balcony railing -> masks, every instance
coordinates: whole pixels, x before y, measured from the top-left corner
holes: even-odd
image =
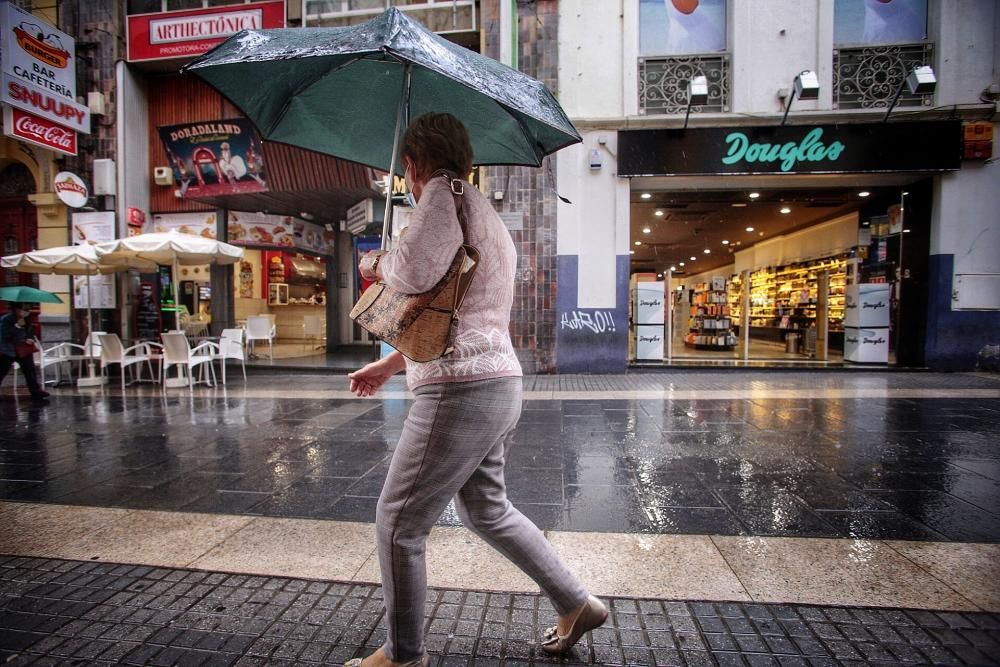
[[[381,13],[392,6],[408,14],[436,33],[444,34],[478,30],[476,0],[306,0],[306,24],[310,26],[335,27],[352,25],[366,21]]]
[[[916,44],[867,46],[835,49],[833,53],[833,107],[839,109],[871,109],[888,107],[906,76],[914,67],[931,63],[933,52],[933,44]],[[928,106],[932,104],[933,95],[912,95],[905,86],[896,107],[913,107]]]
[[[684,113],[687,108],[687,85],[693,76],[704,75],[708,79],[709,93],[708,104],[692,108],[692,112],[723,112],[729,110],[730,68],[730,54],[701,55],[640,58],[638,62],[639,88],[639,114],[669,114]]]

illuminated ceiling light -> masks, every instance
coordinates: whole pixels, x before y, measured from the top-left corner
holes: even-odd
[[[635,250],[629,250],[629,254],[632,255],[636,254],[635,253]]]
[[[671,272],[673,272],[677,270],[677,267],[675,266],[671,266],[670,269]]]
[[[679,262],[679,266],[683,267],[684,265],[685,267],[685,262],[681,261],[683,262]]]
[[[649,227],[645,227],[641,230],[644,234],[648,234],[651,233],[651,229]]]
[[[779,210],[781,214],[788,214],[791,212],[791,208],[787,206],[783,206]]]
[[[655,211],[654,215],[658,217],[662,217],[664,214],[662,210],[658,210],[656,211]]]
[[[912,231],[909,229],[903,229],[903,232],[905,233],[909,233]]]
[[[696,261],[697,257],[696,256],[692,256],[689,258],[692,262]]]
[[[858,197],[864,198],[869,197],[871,193],[868,191],[862,191],[858,193]]]
[[[650,199],[652,195],[649,193],[643,193],[640,195],[642,199],[646,200]]]
[[[757,192],[752,192],[748,195],[751,200],[755,200],[759,198],[761,193]]]
[[[721,241],[722,245],[729,245],[729,241],[727,240],[723,240]]]
[[[637,240],[637,241],[634,242],[634,245],[639,246],[643,245],[642,244],[642,242]]]
[[[762,230],[760,233],[759,231],[759,236],[763,237],[764,236],[764,232]]]
[[[712,251],[708,248],[705,248],[703,252],[705,253],[703,254],[710,254],[711,252]]]
[[[908,191],[903,191],[902,194],[904,196],[910,195]]]
[[[744,230],[747,232],[752,232],[754,231],[754,227],[750,226],[749,226]]]
[[[663,274],[662,273],[658,273],[660,274],[657,274],[658,279],[659,278],[663,278]]]
[[[733,202],[735,203],[731,203],[731,207],[742,208],[747,206],[748,205],[744,202]]]

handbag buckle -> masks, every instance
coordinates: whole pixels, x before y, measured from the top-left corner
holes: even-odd
[[[464,181],[460,179],[450,179],[450,187],[453,194],[460,196],[464,194]]]

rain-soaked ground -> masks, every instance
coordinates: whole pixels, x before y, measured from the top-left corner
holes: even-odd
[[[1000,543],[1000,379],[971,375],[730,372],[615,376],[528,377],[525,406],[507,461],[508,496],[520,510],[545,530],[641,533],[882,538]],[[24,502],[371,522],[392,451],[410,403],[398,379],[381,401],[346,398],[343,377],[255,375],[245,385],[231,380],[227,390],[170,390],[165,394],[152,387],[88,393],[57,389],[49,405],[37,409],[10,399],[0,402],[0,418],[10,425],[0,435],[0,498]],[[441,525],[459,525],[451,511],[441,518]]]
[[[508,458],[507,479],[512,501],[543,528],[566,562],[612,609],[607,626],[586,636],[564,664],[663,665],[1000,664],[1000,377],[919,373],[738,372],[525,377],[525,409]],[[46,407],[0,397],[0,558],[0,661],[13,665],[318,665],[368,654],[385,639],[373,526],[375,501],[411,398],[398,378],[377,399],[357,400],[346,394],[344,375],[290,376],[267,374],[213,389],[163,391],[150,386],[89,392],[60,387]],[[427,647],[436,665],[551,665],[536,642],[554,614],[535,586],[463,529],[449,511],[428,544]]]

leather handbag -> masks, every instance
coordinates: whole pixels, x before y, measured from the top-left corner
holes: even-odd
[[[350,313],[351,318],[373,335],[383,340],[411,360],[417,362],[428,362],[446,355],[452,350],[452,342],[457,315],[479,263],[481,253],[473,246],[468,244],[468,232],[462,204],[465,182],[446,173],[440,172],[448,181],[455,200],[455,205],[464,241],[444,275],[434,287],[421,294],[404,294],[379,281],[369,287],[361,296]]]

